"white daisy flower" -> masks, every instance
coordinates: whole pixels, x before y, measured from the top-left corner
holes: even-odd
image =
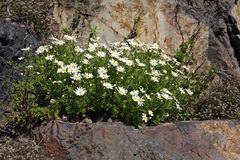
[[[61,40],[58,40],[56,43],[56,44],[61,45],[63,45],[65,42]]]
[[[89,44],[88,52],[89,50],[89,52],[93,52],[95,50],[95,46],[93,44]]]
[[[104,52],[99,52],[95,54],[100,57],[105,57],[106,55],[106,53]]]
[[[75,63],[71,63],[70,66],[73,67],[77,67],[77,64]]]
[[[138,96],[132,96],[133,101],[137,102],[138,100]]]
[[[189,89],[185,89],[188,94],[191,95],[194,93]]]
[[[118,62],[112,59],[108,61],[114,66],[118,66]]]
[[[118,66],[117,69],[117,71],[122,72],[124,72],[125,68],[121,66]]]
[[[164,60],[169,61],[171,60],[171,58],[165,54],[162,55],[162,56]]]
[[[172,95],[172,94],[168,89],[164,88],[162,89],[163,91],[164,92],[168,94]]]
[[[128,91],[129,90],[127,90],[122,87],[120,87],[116,90],[122,95],[126,95]]]
[[[160,98],[162,101],[162,96],[159,92],[156,93],[159,100]]]
[[[153,112],[150,110],[148,110],[148,113],[150,116],[154,116]]]
[[[87,92],[85,88],[80,87],[77,87],[76,91],[75,89],[75,93],[79,96],[82,96]]]
[[[183,69],[184,67],[188,72],[189,70],[189,68],[185,65],[183,65]]]
[[[93,78],[93,74],[91,73],[85,73],[84,76],[87,80],[88,79]]]
[[[154,43],[151,47],[153,49],[158,49],[159,48],[158,44]]]
[[[139,91],[138,90],[134,90],[129,93],[133,96],[138,96]]]
[[[62,66],[61,70],[62,68],[62,73],[66,73],[67,71],[67,66]]]
[[[148,119],[146,115],[146,114],[143,113],[142,116],[142,120],[146,122],[148,121]]]
[[[182,94],[186,94],[185,93],[184,89],[180,87],[179,89]]]
[[[171,72],[174,77],[178,77],[178,73],[171,71]]]
[[[104,44],[99,45],[104,48],[106,48],[108,47]]]
[[[74,74],[71,78],[75,80],[81,80],[81,78],[82,78],[80,74]]]
[[[92,55],[88,54],[86,54],[85,57],[89,59],[92,59],[94,57]]]
[[[104,67],[99,67],[98,71],[98,75],[99,74],[107,73],[107,69]]]
[[[113,85],[107,82],[104,82],[103,85],[104,86],[108,89],[113,89]]]
[[[20,57],[17,59],[22,60],[24,59],[24,57]]]
[[[77,46],[75,49],[75,51],[79,53],[79,52],[83,53],[85,51],[83,49]]]
[[[153,80],[155,82],[159,82],[159,79],[157,77],[153,76],[152,75],[151,80]]]
[[[75,73],[75,67],[69,66],[68,67],[68,71],[66,72],[71,73]]]
[[[58,68],[57,73],[62,73],[62,68]]]
[[[50,102],[50,104],[55,104],[56,102],[56,100],[55,99],[51,99]]]
[[[142,93],[146,93],[146,89],[145,91],[144,88],[141,87],[139,88]]]
[[[67,40],[71,40],[71,37],[68,35],[64,35],[64,38]]]
[[[89,64],[89,61],[86,59],[85,58],[82,62],[85,64]]]
[[[160,76],[161,75],[160,71],[156,70],[152,70],[152,75],[156,76]]]
[[[150,62],[150,64],[154,66],[158,65],[158,64],[157,60],[153,59],[151,59]]]
[[[173,99],[172,98],[172,97],[165,93],[163,93],[162,96],[164,98],[167,100]]]
[[[31,65],[26,66],[27,69],[32,69],[34,67]]]
[[[133,61],[129,60],[128,59],[125,63],[129,66],[131,66],[135,63]]]
[[[147,65],[143,63],[138,63],[138,66],[143,67]]]
[[[54,81],[51,83],[62,83],[62,81]]]
[[[99,44],[97,43],[92,44],[96,47],[99,47]]]
[[[159,60],[159,64],[164,65],[166,65],[166,62],[161,60]]]
[[[139,97],[138,95],[137,99],[138,105],[141,106],[143,105],[145,100],[144,101],[143,97]]]
[[[182,110],[182,109],[177,102],[176,105],[177,109]]]
[[[145,97],[149,100],[151,100],[150,96],[146,94],[145,93]]]
[[[24,51],[29,51],[30,49],[30,47],[27,47],[20,50]]]
[[[106,74],[102,73],[99,75],[102,79],[108,79],[110,76]]]

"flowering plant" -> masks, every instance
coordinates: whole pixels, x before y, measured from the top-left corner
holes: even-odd
[[[117,42],[113,43],[108,46],[99,43],[99,38],[91,38],[89,44],[83,48],[76,45],[76,38],[73,36],[66,35],[64,40],[59,40],[52,37],[50,45],[40,46],[32,57],[26,49],[26,56],[20,59],[21,61],[32,62],[26,69],[34,80],[33,90],[35,101],[38,107],[48,107],[49,115],[56,117],[85,114],[89,116],[94,120],[105,119],[110,118],[120,120],[128,124],[137,125],[144,123],[155,124],[168,120],[184,119],[189,116],[188,111],[186,108],[195,97],[194,92],[198,91],[199,87],[197,87],[189,80],[192,75],[187,66],[178,60],[172,55],[166,53],[156,44],[146,44],[137,40],[130,39],[123,43]]]

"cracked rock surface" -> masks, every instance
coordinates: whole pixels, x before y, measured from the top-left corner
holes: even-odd
[[[140,129],[137,129],[131,126],[126,126],[118,122],[105,122],[88,124],[80,123],[70,123],[58,121],[51,121],[32,131],[31,135],[38,141],[43,140],[47,147],[46,151],[49,155],[53,155],[55,159],[62,160],[67,159],[78,160],[76,159],[97,160],[119,160],[128,159],[139,160],[143,159],[148,160],[152,159],[153,160],[159,159],[168,160],[200,160],[215,159],[219,160],[232,159],[240,159],[240,147],[238,143],[240,139],[240,121],[232,120],[223,120],[221,121],[207,121],[168,123],[156,126],[144,126]]]
[[[50,9],[53,21],[53,27],[56,35],[60,35],[61,28],[70,28],[73,34],[78,36],[78,40],[79,44],[86,44],[88,39],[88,30],[91,25],[97,25],[101,30],[99,35],[103,43],[108,44],[114,42],[126,40],[128,38],[135,38],[147,43],[157,43],[167,52],[171,53],[175,49],[183,42],[193,38],[195,41],[194,56],[196,63],[192,66],[194,70],[200,66],[203,68],[215,65],[221,72],[220,77],[229,80],[240,80],[240,70],[239,66],[240,58],[240,33],[239,29],[240,23],[240,1],[236,0],[163,0],[156,1],[152,0],[97,0],[81,1],[84,5],[77,16],[72,16],[78,2],[67,0],[53,0]],[[138,16],[143,20],[136,24],[134,23]]]

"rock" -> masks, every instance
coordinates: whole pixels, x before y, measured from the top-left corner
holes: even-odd
[[[88,118],[85,118],[81,121],[84,123],[92,123],[92,120]]]
[[[238,142],[240,139],[240,121],[234,120],[223,120],[219,121],[205,121],[168,123],[156,126],[142,126],[141,130],[130,126],[126,126],[121,123],[117,123],[101,122],[89,124],[77,123],[71,123],[56,121],[52,121],[31,131],[31,136],[38,141],[43,140],[47,147],[46,149],[48,153],[52,153],[55,159],[61,160],[66,159],[70,159],[74,160],[81,159],[115,159],[113,160],[128,159],[138,160],[145,159],[164,159],[178,160],[182,159],[186,160],[215,159],[221,160],[230,159],[240,159],[240,147]]]
[[[240,58],[240,33],[239,29],[240,23],[240,2],[235,0],[213,0],[209,1],[197,0],[162,0],[158,1],[140,0],[120,0],[116,1],[102,0],[97,0],[81,1],[85,5],[80,11],[78,16],[74,16],[75,8],[77,2],[74,1],[53,0],[50,10],[54,24],[53,29],[57,25],[58,35],[60,35],[61,28],[71,28],[73,35],[78,35],[78,41],[80,45],[86,44],[88,39],[88,30],[91,25],[97,25],[101,30],[99,35],[103,43],[109,44],[118,41],[123,41],[130,37],[135,38],[147,43],[157,43],[167,52],[172,53],[172,50],[177,48],[181,43],[190,39],[194,39],[196,44],[193,51],[196,62],[191,68],[196,70],[200,65],[202,70],[211,66],[215,66],[221,70],[220,78],[231,80],[240,80],[240,70],[239,66]],[[135,25],[135,21],[139,15],[142,20]]]
[[[17,64],[21,62],[17,59],[20,57],[25,55],[24,54],[21,50],[22,49],[30,46],[31,44],[31,49],[34,51],[36,49],[38,40],[32,35],[29,35],[24,29],[8,20],[0,18],[0,100],[4,100],[2,101],[8,103],[10,102],[9,93],[8,94],[9,89],[3,88],[2,85],[3,81],[2,76],[4,76],[8,79],[12,73],[13,74],[13,78],[17,80],[20,80],[20,72],[16,70],[12,70],[9,61],[13,61],[16,65]],[[10,83],[12,82],[8,81],[6,82]]]
[[[109,118],[108,117],[107,122],[112,122],[112,120],[113,119]]]

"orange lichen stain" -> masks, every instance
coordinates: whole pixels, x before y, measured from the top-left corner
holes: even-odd
[[[121,4],[120,2],[115,5],[111,5],[111,7],[114,12],[110,13],[112,14],[112,16],[121,28],[123,28],[129,31],[131,30],[134,24],[135,19],[139,16],[143,17],[146,13],[147,8],[144,8],[140,1],[139,0],[135,0],[130,3],[132,4],[128,6],[127,4],[123,2]]]
[[[223,137],[214,144],[212,145],[223,154],[226,159],[231,159],[231,160],[240,158],[240,147],[239,143],[240,139],[240,125],[236,125],[236,128],[232,127],[230,129],[229,124],[229,122],[227,121],[223,123],[218,122],[214,121],[207,121],[207,122],[202,124],[203,129],[207,132],[212,134],[217,137]]]

